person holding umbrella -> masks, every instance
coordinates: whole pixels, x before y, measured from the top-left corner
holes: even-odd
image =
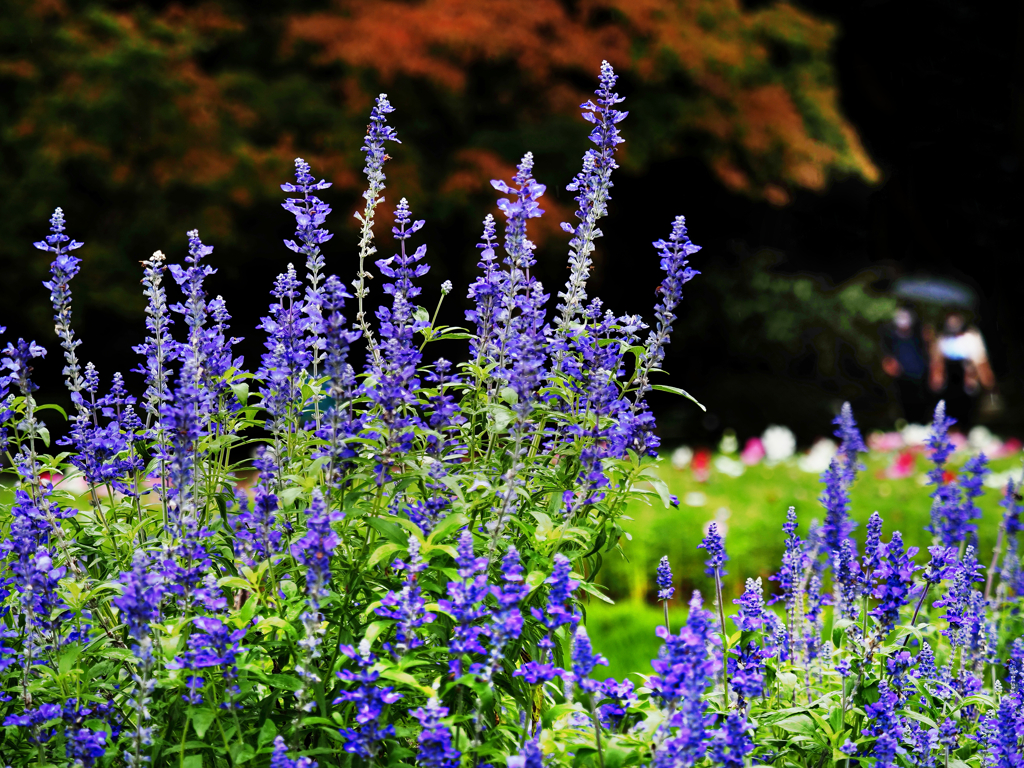
[[[923,311],[940,309],[946,313],[941,334],[936,335],[931,325],[926,323],[922,326],[921,339],[927,359],[927,382],[931,395],[921,423],[928,421],[927,416],[939,398],[946,400],[946,413],[956,419],[961,429],[968,430],[973,419],[976,401],[983,394],[994,394],[996,381],[988,358],[985,342],[980,331],[976,326],[968,324],[967,319],[976,302],[976,295],[971,288],[957,281],[942,277],[919,276],[899,278],[893,286],[893,293],[905,300],[909,300],[923,306]],[[890,369],[883,360],[883,366],[889,373]],[[899,317],[893,323],[899,325]]]
[[[945,396],[947,414],[958,421],[962,429],[968,429],[974,415],[975,403],[982,394],[992,393],[995,388],[995,379],[988,357],[984,340],[979,330],[974,326],[967,325],[964,315],[956,310],[947,314],[942,334],[938,338],[935,351],[932,355],[929,379],[930,389]]]

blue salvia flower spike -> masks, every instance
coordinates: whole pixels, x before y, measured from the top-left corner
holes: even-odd
[[[585,152],[582,170],[565,189],[578,193],[575,199],[578,205],[576,216],[580,223],[575,226],[562,222],[562,229],[571,234],[569,263],[570,275],[564,290],[557,295],[563,301],[556,308],[559,314],[554,323],[564,332],[580,312],[587,300],[586,285],[590,273],[595,240],[603,234],[596,224],[607,212],[612,173],[618,166],[614,158],[617,145],[623,142],[616,125],[629,114],[615,109],[615,105],[625,100],[613,91],[618,78],[608,61],[602,61],[599,87],[596,93],[596,104],[591,100],[581,105],[585,119],[595,125],[589,139],[597,146]]]
[[[710,557],[705,562],[706,566],[705,571],[706,575],[713,576],[715,581],[716,594],[719,616],[719,623],[723,655],[724,659],[728,654],[728,634],[725,623],[722,583],[722,576],[727,574],[723,566],[728,559],[722,538],[718,532],[717,524],[713,521],[709,526],[706,536],[697,547],[705,550]],[[724,663],[722,668],[723,678],[723,694],[726,707],[728,707],[728,671]]]
[[[330,188],[332,184],[324,180],[316,181],[309,164],[301,158],[295,158],[296,183],[286,183],[281,185],[282,190],[289,193],[300,192],[303,198],[287,198],[282,207],[294,215],[296,220],[296,240],[286,239],[283,244],[294,252],[306,256],[307,284],[304,300],[303,312],[309,319],[310,345],[313,350],[313,374],[315,378],[324,352],[324,341],[319,332],[323,298],[320,285],[324,278],[323,271],[325,262],[319,246],[334,237],[323,225],[332,208],[313,193]],[[315,413],[319,419],[319,409]]]
[[[448,708],[441,705],[436,697],[431,697],[425,706],[412,711],[411,713],[421,726],[417,739],[419,746],[419,752],[417,756],[417,765],[426,768],[459,768],[461,752],[454,746],[452,732],[442,719],[448,715]]]
[[[670,564],[667,556],[663,556],[659,562],[656,579],[658,590],[658,599],[663,602],[665,626],[671,631],[668,613],[668,602],[674,595],[673,577]]]
[[[65,223],[63,211],[58,206],[50,219],[50,233],[44,241],[34,242],[35,248],[55,254],[50,269],[51,279],[42,284],[49,290],[54,311],[55,330],[65,351],[66,366],[64,372],[66,385],[76,406],[81,406],[82,402],[80,392],[83,386],[82,373],[76,351],[82,340],[76,339],[71,324],[71,296],[70,281],[77,275],[82,260],[70,252],[82,247],[83,243],[73,240],[64,233]]]
[[[374,209],[385,199],[380,195],[385,186],[384,163],[389,158],[384,149],[384,142],[389,141],[400,143],[394,128],[387,124],[387,115],[394,111],[385,94],[380,94],[371,113],[370,122],[362,149],[366,156],[364,170],[369,185],[363,194],[365,202],[363,211],[354,213],[361,225],[359,248],[359,266],[356,278],[352,283],[358,304],[355,322],[365,338],[376,364],[380,365],[380,355],[364,311],[364,300],[369,293],[365,280],[373,276],[365,270],[365,260],[376,252],[373,242]]]

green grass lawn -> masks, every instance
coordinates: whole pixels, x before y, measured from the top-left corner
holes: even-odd
[[[729,559],[725,584],[727,609],[741,592],[746,578],[762,577],[767,595],[773,592],[774,584],[767,577],[776,572],[785,546],[781,528],[790,504],[796,508],[800,525],[798,533],[805,538],[809,522],[823,519],[824,511],[817,499],[822,487],[816,473],[803,472],[794,462],[750,467],[738,479],[713,470],[707,482],[697,482],[689,469],[675,470],[666,458],[661,463],[661,475],[680,500],[701,501],[691,494],[702,494],[702,506],[681,505],[678,509],[665,509],[656,495],[649,497],[653,505],[635,504],[624,527],[633,538],[621,541],[622,556],[608,555],[596,581],[606,586],[617,605],[608,605],[592,599],[588,606],[588,627],[596,649],[612,661],[607,674],[619,676],[631,671],[650,672],[649,660],[661,645],[653,630],[662,622],[662,610],[655,600],[654,574],[660,557],[668,554],[675,574],[676,595],[672,603],[674,627],[685,617],[685,608],[694,589],[700,589],[709,608],[713,597],[713,581],[703,575],[705,552],[697,549],[709,521],[716,520],[724,531]],[[874,453],[865,459],[866,470],[860,473],[851,493],[851,515],[859,524],[853,536],[863,543],[864,524],[876,509],[884,518],[883,541],[888,541],[893,529],[902,531],[906,544],[922,548],[916,560],[923,564],[932,541],[924,526],[930,522],[930,488],[921,483],[930,464],[924,456],[918,456],[913,474],[906,479],[887,479],[884,473],[893,456]],[[977,503],[984,513],[979,523],[979,558],[986,566],[990,559],[1002,510],[999,506],[1003,491],[988,487]],[[993,461],[991,465],[995,473],[1021,468],[1020,456]],[[955,456],[950,468],[956,472],[965,457]]]

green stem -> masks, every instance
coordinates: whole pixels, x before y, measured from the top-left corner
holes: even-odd
[[[723,597],[720,568],[716,566],[714,570],[716,593],[720,623],[723,657],[722,677],[723,683],[723,698],[725,709],[728,710],[729,706],[727,663],[728,659],[729,643],[725,621]]]
[[[589,694],[589,706],[595,730],[595,742],[599,760],[600,768],[605,768],[601,737],[601,724],[596,711],[593,694]]]
[[[184,748],[188,730],[190,723],[190,714],[186,711],[185,723],[182,732],[179,748],[179,768],[184,768]]]

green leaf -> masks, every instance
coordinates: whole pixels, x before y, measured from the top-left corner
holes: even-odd
[[[256,629],[265,635],[270,634],[271,628],[277,628],[285,630],[295,638],[297,635],[297,631],[292,625],[279,617],[273,616],[262,619],[256,626]]]
[[[652,389],[666,392],[684,397],[690,400],[698,406],[702,411],[706,412],[707,408],[686,391],[680,388],[667,385],[658,385],[652,385]]]
[[[672,507],[672,494],[666,482],[661,477],[649,477],[648,480],[654,488],[666,508]]]
[[[203,768],[203,762],[202,755],[190,755],[185,757],[182,763],[182,768]]]
[[[602,592],[600,586],[588,581],[582,581],[580,584],[580,588],[591,595],[606,603],[614,605],[614,601]]]
[[[805,713],[800,715],[792,716],[771,724],[772,726],[780,728],[789,733],[796,733],[808,735],[814,735],[817,731],[814,721]]]
[[[916,720],[926,725],[930,728],[934,729],[938,727],[936,722],[922,714],[908,710],[900,710],[900,714]]]
[[[272,742],[278,733],[277,727],[273,720],[267,718],[261,727],[257,739],[257,744],[261,746],[269,742]]]
[[[403,528],[395,522],[377,517],[370,517],[365,519],[366,524],[368,525],[393,543],[404,549],[408,543],[408,534],[404,532]]]
[[[250,590],[253,588],[253,584],[246,580],[236,576],[225,576],[217,581],[218,586],[224,587],[227,586],[237,589]]]
[[[216,710],[210,709],[202,709],[200,710],[195,710],[190,713],[192,725],[199,738],[203,740],[208,729],[216,718],[217,714]]]
[[[270,685],[283,690],[287,690],[293,692],[302,689],[302,681],[297,677],[290,675],[278,673],[270,675],[268,679]]]
[[[406,547],[393,543],[384,543],[375,549],[371,555],[367,563],[367,567],[371,568],[375,566],[383,560],[390,557],[400,551],[404,551]]]
[[[292,486],[294,487],[286,488],[279,493],[278,497],[282,508],[286,508],[292,505],[295,501],[300,496],[305,492],[305,488]]]
[[[456,513],[448,516],[441,521],[432,531],[428,539],[428,543],[432,544],[443,539],[452,531],[460,528],[468,522],[468,518],[463,513]]]
[[[249,390],[249,385],[243,382],[241,383],[235,383],[230,385],[231,390],[240,403],[244,406],[248,404]]]
[[[61,656],[58,663],[58,668],[61,675],[65,675],[74,668],[74,665],[82,651],[82,647],[76,644],[69,647]]]
[[[66,411],[60,406],[56,404],[38,404],[34,407],[37,412],[47,410],[57,410],[67,421],[68,417]]]
[[[240,743],[236,741],[231,744],[230,751],[233,760],[235,764],[242,764],[252,759],[256,753],[252,746],[246,743]]]
[[[487,427],[488,431],[495,433],[503,432],[513,420],[516,414],[508,408],[499,404],[493,403],[486,406],[486,411],[488,422]]]

